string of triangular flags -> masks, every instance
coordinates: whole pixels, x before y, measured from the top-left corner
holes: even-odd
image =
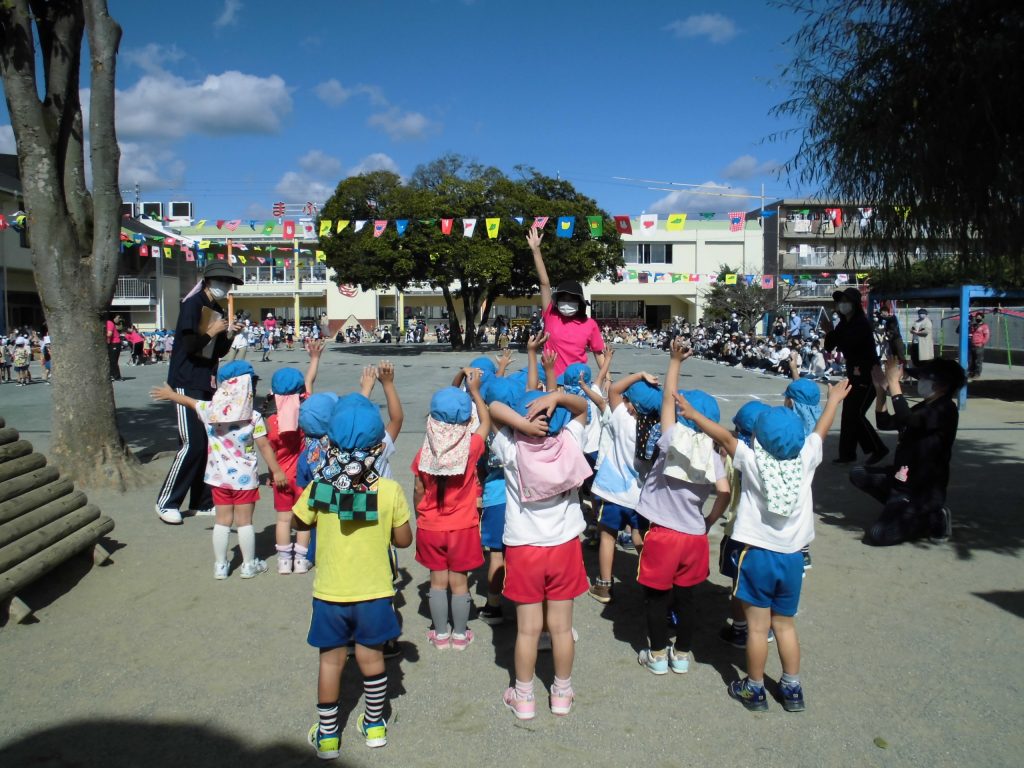
[[[821,279],[828,280],[837,285],[849,284],[852,275],[860,282],[871,274],[865,272],[849,273],[833,273],[829,272],[811,273],[785,273],[776,275],[768,274],[761,275],[733,273],[671,273],[621,268],[616,269],[618,278],[623,282],[636,282],[640,284],[663,283],[697,283],[735,285],[742,283],[759,287],[766,290],[774,290],[779,284],[796,285]]]

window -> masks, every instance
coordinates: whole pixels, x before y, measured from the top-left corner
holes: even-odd
[[[610,318],[615,318],[615,302],[611,301],[593,301],[591,306],[592,310],[592,316],[596,318],[601,318],[605,319]]]
[[[637,243],[626,245],[623,250],[624,263],[632,264],[672,264],[672,244],[656,243]]]
[[[644,317],[644,301],[619,301],[617,304],[617,317],[624,319],[639,319]]]

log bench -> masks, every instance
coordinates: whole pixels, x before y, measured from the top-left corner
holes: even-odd
[[[24,588],[80,552],[92,549],[94,563],[100,565],[109,561],[109,555],[98,542],[114,528],[114,521],[100,512],[69,480],[60,478],[59,469],[47,465],[46,457],[38,453],[0,418],[0,612],[5,612],[14,622],[21,623],[31,615],[31,609],[17,596]]]

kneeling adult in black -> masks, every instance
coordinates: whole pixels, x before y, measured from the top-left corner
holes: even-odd
[[[900,386],[901,368],[893,359],[889,361],[885,374],[895,413],[889,414],[886,408],[884,391],[879,387],[876,421],[879,430],[898,430],[899,435],[892,467],[857,467],[850,472],[851,482],[883,503],[882,514],[866,533],[865,543],[878,546],[892,545],[924,537],[937,541],[947,540],[951,532],[950,510],[945,506],[952,447],[956,436],[958,422],[957,395],[966,382],[965,372],[956,361],[939,359],[927,362],[910,373],[919,379],[919,392],[925,399],[911,408],[905,400]]]

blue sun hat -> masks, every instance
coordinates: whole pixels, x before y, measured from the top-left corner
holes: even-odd
[[[505,376],[505,379],[516,383],[525,390],[528,384],[528,373],[526,369],[521,369]]]
[[[479,356],[471,361],[468,367],[482,370],[482,384],[491,378],[496,375],[497,367],[494,361],[490,358],[486,356]]]
[[[300,404],[298,423],[305,435],[312,438],[320,438],[327,434],[330,420],[335,406],[339,399],[338,395],[331,393],[315,393]]]
[[[819,386],[809,379],[798,379],[791,382],[784,392],[784,396],[793,401],[793,409],[802,422],[805,437],[814,431],[816,425],[821,416],[823,409],[820,404],[821,394]]]
[[[766,403],[758,401],[749,401],[741,407],[733,418],[733,422],[738,433],[737,437],[749,447],[751,444],[755,425],[759,416],[771,409]]]
[[[303,374],[297,369],[292,367],[287,367],[276,370],[271,380],[271,392],[275,395],[289,395],[301,393],[305,387],[305,382]]]
[[[720,409],[715,398],[701,390],[694,389],[692,390],[679,390],[679,394],[683,396],[697,412],[708,419],[717,423],[720,418]],[[677,416],[678,422],[697,432],[701,431],[695,421]]]
[[[564,387],[570,387],[578,389],[579,385],[580,374],[582,373],[584,382],[589,386],[592,380],[591,369],[586,363],[573,363],[566,368],[559,380],[559,384]]]
[[[430,416],[438,421],[449,424],[463,424],[469,421],[472,413],[472,400],[468,393],[454,386],[449,386],[440,390],[433,395],[430,405]]]
[[[778,460],[794,459],[799,455],[804,443],[804,432],[800,417],[792,410],[783,406],[776,406],[761,414],[755,423],[754,436],[758,443],[774,458]]]
[[[245,361],[236,360],[219,367],[217,377],[218,384],[228,379],[234,378],[245,375],[255,376],[255,371],[252,365]]]
[[[485,403],[489,405],[494,402],[500,402],[514,409],[519,400],[526,393],[525,384],[511,377],[500,378],[494,377],[483,385],[481,393]]]
[[[327,434],[334,445],[343,450],[366,450],[384,441],[385,427],[378,408],[369,399],[358,393],[352,393],[339,398],[333,409],[328,425]]]
[[[572,420],[572,415],[566,408],[559,406],[554,411],[548,421],[548,433],[551,437],[556,435]],[[527,414],[529,404],[546,394],[537,390],[524,393],[519,399],[513,407],[524,418]]]
[[[640,414],[647,415],[652,415],[660,412],[662,393],[660,388],[641,379],[629,386],[623,394]]]

